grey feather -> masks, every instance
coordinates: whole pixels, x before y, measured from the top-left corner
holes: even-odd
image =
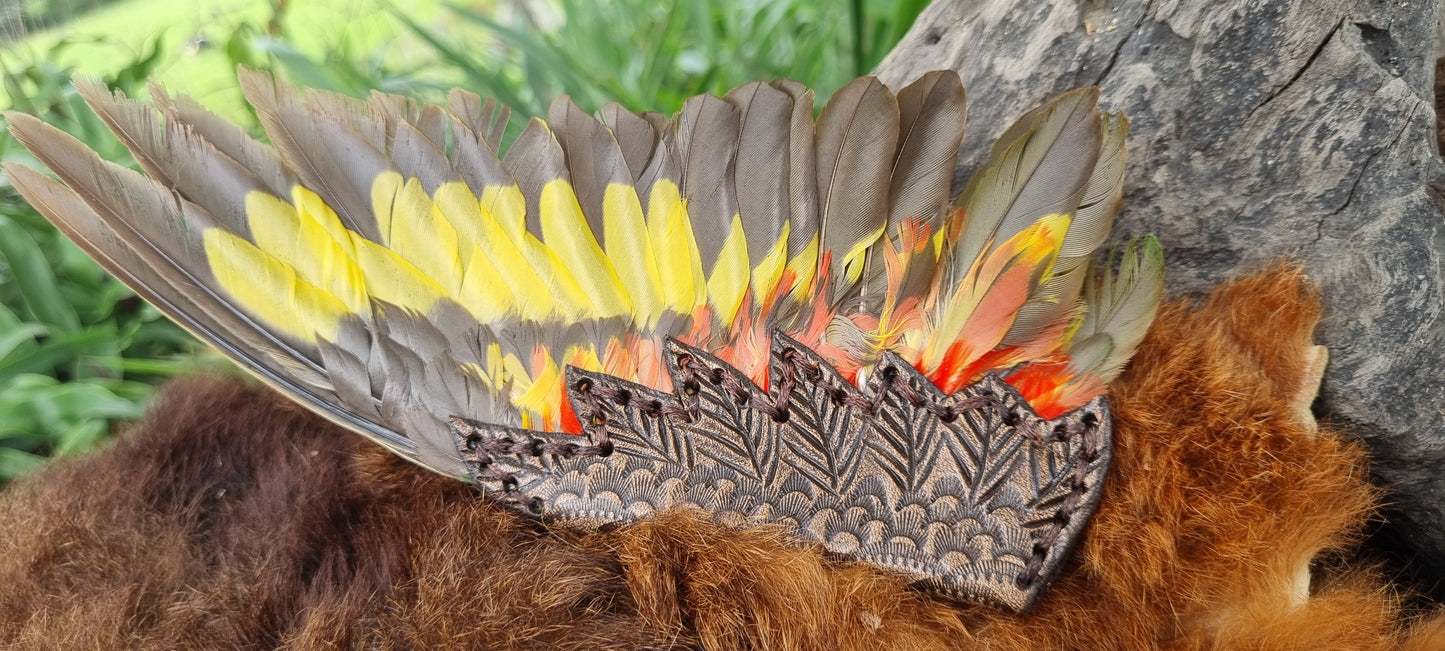
[[[245,210],[247,195],[254,191],[269,192],[261,179],[216,148],[182,122],[169,119],[162,124],[160,111],[147,105],[128,100],[119,93],[113,94],[101,83],[77,79],[74,85],[78,93],[128,149],[148,175],[180,193],[184,198],[202,206],[230,230],[245,237],[249,232]]]
[[[1162,295],[1164,265],[1162,247],[1154,236],[1146,236],[1128,244],[1120,254],[1117,272],[1105,266],[1084,286],[1084,299],[1088,310],[1075,336],[1075,342],[1071,350],[1071,367],[1077,372],[1090,372],[1105,382],[1110,381],[1120,373],[1151,325]]]
[[[850,253],[877,240],[887,221],[890,175],[899,134],[899,109],[894,95],[876,78],[864,77],[852,82],[836,92],[822,111],[816,127],[817,183],[821,217],[820,230],[821,252],[831,252],[831,272],[834,283],[834,300],[851,290],[848,275],[861,274],[865,259],[846,260]]]
[[[735,183],[739,212],[745,224],[748,256],[754,266],[770,253],[777,244],[790,217],[789,177],[790,161],[790,122],[794,102],[789,95],[763,82],[754,82],[731,90],[724,98],[739,110],[739,123]]]
[[[1036,289],[1022,307],[1009,331],[1001,342],[1004,346],[1023,344],[1061,319],[1071,319],[1079,310],[1080,292],[1090,272],[1089,263],[1112,229],[1114,219],[1122,205],[1122,194],[1127,151],[1126,142],[1128,122],[1122,115],[1106,115],[1100,115],[1101,148],[1092,172],[1088,179],[1053,268],[1053,276]]]
[[[966,114],[966,99],[961,81],[953,71],[933,71],[926,74],[904,88],[896,95],[899,106],[899,133],[896,156],[891,172],[888,215],[884,238],[896,242],[905,220],[917,220],[936,234],[943,225],[943,216],[948,207],[953,173],[964,134]],[[886,290],[886,267],[882,255],[875,252],[869,255],[863,283],[865,294],[878,294]],[[936,260],[923,256],[914,256],[908,274],[913,286],[932,278]]]
[[[994,146],[987,161],[970,179],[959,201],[969,216],[963,232],[946,259],[944,283],[950,287],[964,277],[975,260],[989,247],[1002,242],[1049,214],[1073,214],[1078,206],[1100,150],[1100,128],[1097,108],[1098,88],[1086,88],[1068,92],[1027,113],[1009,128]]]
[[[788,249],[790,259],[800,254],[818,234],[819,226],[817,173],[814,131],[814,93],[798,82],[784,79],[771,82],[774,87],[788,94],[794,100],[789,122],[789,164],[788,173],[790,231]]]
[[[370,206],[371,182],[382,172],[391,168],[384,154],[372,144],[377,135],[361,136],[351,125],[344,125],[297,102],[293,88],[269,76],[242,68],[239,74],[243,93],[255,109],[269,137],[280,153],[283,161],[295,172],[304,185],[316,193],[335,211],[346,226],[367,238],[378,242],[379,234],[374,214]]]
[[[462,110],[463,114],[453,113],[452,129],[453,133],[450,159],[451,165],[473,193],[480,193],[487,187],[516,185],[516,181],[500,160],[495,145],[488,140],[485,132],[475,130],[490,128],[486,117],[477,114],[485,112],[480,107],[470,107],[464,103],[469,94],[453,93],[450,100],[453,110]]]
[[[288,195],[297,182],[295,175],[286,167],[275,149],[252,138],[240,127],[215,115],[190,98],[184,95],[170,96],[159,83],[151,83],[148,88],[153,101],[168,121],[174,121],[184,124],[238,164],[249,171],[259,179],[271,193],[283,197]]]
[[[698,248],[704,273],[710,276],[726,238],[730,232],[733,218],[738,212],[734,183],[739,127],[737,108],[722,99],[707,94],[687,99],[682,110],[670,125],[671,145],[676,150],[676,159],[680,166],[680,183],[682,196],[688,200],[688,213]]]
[[[1128,119],[1118,113],[1101,115],[1100,122],[1102,135],[1100,151],[1092,173],[1086,184],[1078,207],[1060,251],[1060,262],[1091,256],[1106,240],[1121,207],[1127,154]]]
[[[151,181],[103,161],[77,141],[29,116],[9,115],[9,120],[18,138],[43,156],[42,161],[75,186],[67,187],[37,173],[15,165],[5,165],[5,172],[17,189],[68,236],[138,294],[189,331],[245,365],[267,383],[337,423],[365,435],[406,458],[413,458],[413,447],[403,435],[343,408],[324,370],[309,358],[314,355],[273,334],[225,302],[197,273],[207,268],[187,266],[186,238],[174,229],[200,229],[210,218],[196,206],[180,202]],[[167,217],[137,219],[136,214]]]
[[[605,223],[603,205],[607,186],[614,183],[631,186],[634,181],[622,150],[610,130],[574,104],[569,97],[563,96],[553,101],[549,114],[549,121],[555,136],[566,153],[565,159],[573,188],[588,223],[599,244],[605,246]]]
[[[964,135],[966,112],[966,101],[963,86],[956,73],[949,71],[934,71],[926,74],[904,88],[897,95],[900,117],[897,153],[891,176],[889,217],[890,231],[904,218],[917,217],[937,225],[939,215],[948,202],[953,171]]]
[[[638,180],[648,165],[657,146],[661,134],[652,122],[614,102],[604,105],[599,114],[600,121],[611,129],[634,182]]]
[[[561,147],[546,124],[538,119],[533,119],[505,154],[503,164],[512,174],[525,197],[527,207],[526,222],[527,230],[539,238],[543,236],[540,218],[540,193],[545,184],[556,179],[569,180],[564,157]]]
[[[394,126],[394,134],[389,152],[389,157],[392,163],[400,172],[404,178],[418,178],[428,194],[434,194],[443,183],[459,181],[461,177],[454,169],[441,147],[418,128],[406,122],[400,122]]]
[[[479,95],[459,89],[453,89],[448,94],[446,107],[452,118],[473,132],[495,152],[500,150],[501,142],[510,114],[509,108],[490,99],[483,102]]]
[[[653,185],[662,179],[675,183],[679,183],[680,166],[671,147],[672,138],[666,134],[666,124],[657,131],[659,135],[652,153],[646,165],[636,177],[635,187],[644,210],[650,210],[650,201]],[[647,115],[657,116],[659,114],[643,114],[643,118],[656,128],[658,123]]]
[[[420,102],[412,98],[372,90],[369,100],[369,104],[374,114],[378,116],[388,125],[406,124],[417,130],[428,141],[440,151],[446,151],[449,116],[441,108],[434,105]]]

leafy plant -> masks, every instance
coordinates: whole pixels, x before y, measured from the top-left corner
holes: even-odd
[[[483,95],[494,97],[525,115],[544,116],[550,100],[566,93],[583,108],[594,110],[609,101],[617,101],[630,108],[673,112],[690,96],[702,93],[718,93],[751,80],[792,77],[818,90],[820,102],[834,90],[876,64],[927,4],[926,0],[895,2],[851,0],[841,21],[837,2],[792,0],[739,0],[732,2],[706,2],[702,0],[556,0],[553,12],[520,4],[508,12],[483,13],[459,4],[446,4],[459,23],[480,28],[493,42],[479,44],[415,22],[405,11],[393,6],[393,15],[437,51],[439,62],[455,68],[462,84]]]
[[[92,448],[116,420],[137,417],[153,391],[153,381],[194,367],[189,354],[196,348],[190,337],[102,270],[23,201],[5,179],[0,176],[0,484],[41,464],[47,456]],[[23,110],[40,116],[82,140],[111,161],[130,162],[129,155],[94,114],[86,108],[70,86],[71,71],[52,64],[57,50],[71,45],[65,41],[20,70],[0,70],[13,110]],[[112,86],[132,91],[138,89],[161,55],[158,39],[134,62],[106,80]],[[7,132],[0,132],[0,160],[37,164]]]

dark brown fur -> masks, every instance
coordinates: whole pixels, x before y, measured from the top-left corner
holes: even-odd
[[[232,379],[191,379],[170,386],[143,423],[103,453],[58,464],[7,489],[0,504],[0,640],[13,648],[696,648],[819,649],[1034,648],[1445,648],[1445,617],[1418,623],[1408,633],[1391,590],[1372,570],[1342,564],[1379,496],[1364,480],[1362,449],[1300,416],[1298,396],[1310,394],[1308,346],[1319,303],[1296,270],[1279,269],[1223,286],[1203,306],[1167,305],[1125,377],[1114,386],[1117,451],[1102,505],[1075,560],[1033,614],[1021,617],[935,601],[872,569],[840,562],[770,530],[736,531],[678,513],[591,535],[547,530],[503,510],[460,483],[412,467],[255,386]],[[1312,561],[1335,570],[1316,570],[1306,591],[1298,571]]]

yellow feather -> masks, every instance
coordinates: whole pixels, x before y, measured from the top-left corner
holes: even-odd
[[[460,303],[484,322],[492,322],[512,314],[535,320],[543,320],[553,315],[558,306],[552,291],[542,280],[544,274],[537,270],[491,212],[461,183],[444,183],[436,192],[433,204],[455,228],[464,268]],[[506,301],[500,288],[486,288],[483,284],[504,286]],[[505,210],[506,202],[493,202],[493,206]]]
[[[341,319],[352,312],[340,299],[299,278],[292,267],[240,237],[214,227],[203,234],[203,243],[212,274],[222,289],[249,312],[271,327],[307,343],[315,344],[317,338],[335,340]]]
[[[484,186],[479,199],[484,225],[494,225],[512,244],[526,262],[525,266],[516,263],[499,239],[493,237],[482,248],[492,256],[496,267],[503,271],[525,317],[540,320],[553,316],[574,320],[599,316],[591,299],[573,274],[555,252],[526,230],[526,200],[518,185]]]
[[[495,393],[499,391],[499,387],[493,382],[493,380],[481,366],[473,362],[466,362],[458,365],[458,367],[464,374],[469,374],[478,379],[486,390]]]
[[[786,268],[794,273],[796,278],[794,288],[789,295],[793,300],[802,301],[806,300],[812,292],[819,262],[818,258],[819,238],[816,233],[800,253],[788,260]]]
[[[669,180],[659,180],[652,186],[648,210],[648,230],[662,283],[664,305],[681,314],[690,314],[696,306],[705,304],[707,297],[700,255],[685,207],[676,184]]]
[[[391,204],[404,184],[404,180],[400,174],[395,172],[384,172],[374,179],[370,190],[371,194],[371,202],[379,230],[384,239],[389,239]]]
[[[576,346],[569,348],[563,358],[568,365],[587,371],[599,371],[603,370],[603,365],[593,346],[587,345],[583,346]]]
[[[473,252],[470,256],[471,262],[467,267],[457,298],[460,304],[481,322],[486,323],[496,322],[516,311],[517,301],[502,272],[492,262],[489,256],[477,245],[473,245]]]
[[[541,360],[532,370],[532,379],[520,393],[521,383],[514,384],[514,391],[512,403],[522,409],[522,428],[543,429],[555,426],[560,419],[559,406],[556,396],[560,391],[563,380],[560,369],[547,350],[539,347]]]
[[[480,196],[480,203],[483,210],[493,217],[512,241],[520,246],[525,227],[526,200],[517,184],[502,186],[485,186]]]
[[[350,245],[350,233],[330,206],[316,193],[300,185],[292,186],[292,201],[299,214],[323,227],[328,233],[330,237],[344,248],[349,256],[353,254]]]
[[[354,233],[351,241],[357,253],[357,262],[364,276],[368,293],[374,298],[425,314],[439,300],[448,294],[434,280],[389,249]]]
[[[603,205],[606,252],[620,280],[628,290],[632,303],[634,323],[643,329],[655,326],[664,308],[662,283],[640,203],[633,186],[610,182],[605,191]]]
[[[791,226],[785,222],[778,241],[763,259],[754,266],[751,274],[754,299],[761,300],[768,296],[774,289],[782,275],[787,257],[787,243]]]
[[[505,368],[505,360],[498,342],[493,341],[482,352],[480,362],[465,362],[458,365],[464,372],[469,373],[481,380],[485,387],[493,393],[500,393],[510,380]]]
[[[631,314],[632,308],[628,291],[623,287],[617,273],[597,242],[569,183],[561,179],[554,179],[543,186],[540,195],[540,218],[543,240],[564,264],[590,300],[598,317],[608,317]]]
[[[707,282],[708,297],[714,308],[717,319],[723,324],[731,324],[742,301],[748,285],[750,270],[746,240],[740,215],[734,213],[731,229],[720,250],[719,255]]]
[[[476,245],[480,244],[481,210],[478,199],[463,182],[449,182],[441,185],[432,197],[432,209],[437,212],[436,218],[445,221],[452,229],[456,238],[456,248],[461,266],[465,270],[471,261],[471,256],[476,250]]]
[[[867,252],[875,244],[886,228],[885,224],[872,233],[866,236],[854,245],[852,249],[845,254],[842,260],[845,280],[849,284],[857,283],[864,270]]]
[[[525,392],[532,384],[531,375],[526,366],[515,353],[509,353],[500,357],[501,361],[494,367],[492,358],[488,358],[489,372],[494,379],[500,377],[502,382],[510,382],[514,397]]]
[[[1019,307],[1038,286],[1028,280],[1036,277],[1039,284],[1048,280],[1072,217],[1066,214],[1049,214],[1002,243],[986,246],[973,263],[963,281],[947,300],[924,350],[923,361],[926,368],[937,368],[952,345],[973,330],[982,340],[969,339],[965,342],[974,356],[983,354],[998,344],[1013,321]],[[1012,282],[1000,283],[1006,277]]]
[[[298,210],[281,199],[261,191],[252,191],[245,198],[248,225],[256,247],[292,268],[299,278],[326,291],[342,302],[350,311],[366,317],[370,309],[361,270],[352,259],[350,241],[335,214],[321,204],[309,204],[314,211]],[[343,234],[342,242],[333,239],[336,232]],[[310,192],[303,189],[297,194]]]
[[[531,291],[552,294],[544,300],[553,300],[555,313],[565,320],[572,321],[599,316],[594,303],[566,265],[553,250],[549,248],[529,232],[523,232],[520,250],[535,274],[530,281]],[[519,289],[514,291],[520,301],[538,300],[538,298]]]
[[[373,183],[372,195],[373,209],[384,244],[433,280],[449,294],[455,295],[460,289],[463,273],[463,269],[457,245],[457,232],[440,211],[434,209],[433,202],[417,178],[411,178],[402,183],[400,173],[384,171]]]
[[[486,373],[498,387],[510,381],[510,377],[506,374],[505,363],[505,359],[501,351],[500,342],[492,341],[488,345],[483,358],[487,365]]]

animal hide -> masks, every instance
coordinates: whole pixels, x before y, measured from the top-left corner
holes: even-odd
[[[1363,448],[1313,420],[1309,411],[1323,361],[1310,339],[1321,310],[1316,295],[1298,270],[1281,267],[1225,284],[1199,304],[1179,300],[1164,307],[1126,374],[1112,386],[1116,450],[1100,507],[1075,558],[1032,613],[1023,617],[931,599],[878,570],[843,562],[768,529],[736,530],[678,513],[583,536],[523,518],[458,482],[424,471],[258,387],[235,378],[178,380],[143,421],[102,453],[64,461],[8,487],[0,502],[0,642],[10,648],[369,648],[709,649],[1342,648],[1445,649],[1445,615],[1411,612],[1385,578],[1351,554],[1381,495],[1367,483]]]

